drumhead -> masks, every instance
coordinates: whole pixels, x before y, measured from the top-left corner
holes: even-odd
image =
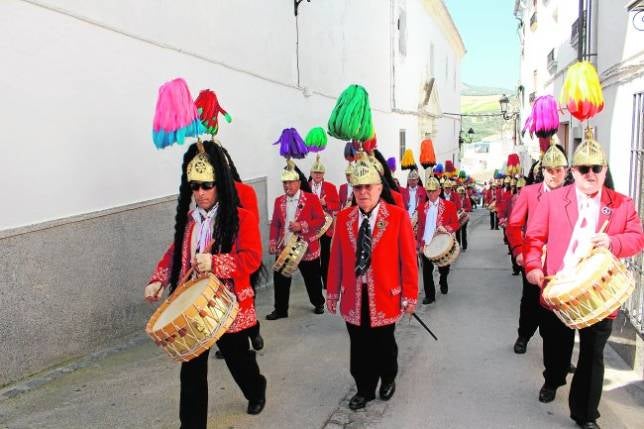
[[[604,273],[606,273],[612,263],[610,259],[603,253],[596,252],[581,262],[575,269],[568,272],[560,272],[553,280],[550,287],[543,291],[545,296],[554,297],[565,295],[578,296],[580,292],[586,290],[592,286],[595,280],[599,280]]]
[[[436,234],[431,241],[426,247],[425,255],[429,258],[436,257],[445,253],[450,250],[453,244],[453,238],[448,234]]]
[[[188,289],[179,294],[168,306],[155,323],[153,327],[154,331],[161,329],[174,320],[181,314],[183,313],[185,309],[192,305],[208,286],[209,282],[208,278],[196,280]]]

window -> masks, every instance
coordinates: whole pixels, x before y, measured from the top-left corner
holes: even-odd
[[[555,71],[556,73],[557,67],[557,62],[555,56],[555,52],[554,48],[548,53],[547,60],[547,68],[549,72],[549,73],[554,74]]]
[[[644,180],[641,179],[644,172],[644,92],[634,94],[633,103],[631,157],[630,167],[629,188],[629,194],[633,199],[636,208],[642,219],[644,212]],[[627,265],[632,274],[636,284],[635,290],[631,296],[626,302],[623,307],[624,310],[634,327],[638,330],[640,334],[644,334],[644,285],[643,262],[644,256],[641,252],[639,255],[629,260]]]
[[[406,149],[406,130],[402,128],[399,132],[399,142],[400,160],[402,161],[403,156]]]

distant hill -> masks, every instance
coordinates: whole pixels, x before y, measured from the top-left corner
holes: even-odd
[[[483,86],[469,85],[464,83],[462,84],[461,93],[462,96],[478,96],[495,95],[499,95],[499,98],[503,93],[509,96],[514,94],[514,91],[506,88],[491,87]]]
[[[478,114],[491,113],[496,114],[500,113],[500,107],[499,100],[503,94],[507,95],[510,99],[511,105],[516,105],[517,99],[513,97],[514,93],[508,89],[491,87],[477,86],[464,84],[461,93],[461,112],[464,114]],[[485,117],[463,117],[462,124],[462,130],[473,129],[475,133],[472,140],[477,141],[498,134],[503,130],[511,126],[511,121],[505,121],[500,116]]]

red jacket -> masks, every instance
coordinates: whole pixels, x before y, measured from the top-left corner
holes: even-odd
[[[323,210],[327,213],[334,217],[340,209],[340,200],[335,186],[331,182],[323,181],[320,195],[320,199],[325,197],[326,206],[323,206]],[[326,236],[331,237],[333,233],[333,229],[329,228],[325,234]],[[312,180],[309,183],[313,190]]]
[[[443,226],[449,233],[455,233],[460,227],[458,219],[456,206],[451,202],[439,198],[438,214],[436,227]],[[425,244],[423,237],[425,229],[426,215],[430,202],[428,201],[418,209],[418,226],[416,240],[417,244],[417,248],[422,249]]]
[[[398,321],[402,315],[401,300],[405,299],[410,303],[416,304],[418,293],[418,269],[411,224],[406,211],[381,200],[373,232],[371,262],[366,274],[369,300],[370,326],[374,327],[392,324]],[[347,322],[360,327],[362,279],[355,276],[356,248],[360,219],[358,206],[354,206],[343,210],[338,214],[331,249],[327,289],[327,299],[331,301],[340,299],[340,313]]]
[[[319,239],[314,239],[314,237],[323,225],[325,220],[323,209],[316,195],[300,190],[300,199],[295,213],[295,217],[294,221],[300,222],[302,226],[302,230],[299,235],[304,239],[309,242],[308,248],[303,260],[308,261],[318,258],[320,255],[320,248]],[[284,194],[275,199],[273,214],[270,227],[269,246],[276,246],[282,240],[287,226],[285,225],[286,215],[286,195]],[[285,243],[280,243],[278,252],[283,249]]]
[[[526,273],[536,269],[542,269],[541,260],[543,246],[547,245],[546,257],[543,271],[546,276],[552,276],[561,270],[566,252],[578,217],[577,200],[574,183],[544,194],[535,211],[531,213],[527,228],[523,250]],[[597,223],[598,231],[607,219],[608,226],[605,232],[610,238],[610,250],[618,259],[638,255],[644,248],[644,234],[642,230],[642,223],[635,210],[632,199],[607,188],[603,186],[601,196],[600,211]]]
[[[238,207],[239,225],[239,232],[231,252],[226,254],[216,254],[212,256],[212,264],[213,274],[222,281],[236,296],[240,306],[238,314],[227,332],[232,333],[254,326],[257,322],[253,297],[254,293],[250,281],[250,275],[258,269],[262,261],[261,239],[259,225],[252,212]],[[174,242],[168,248],[158,263],[149,283],[160,281],[165,287],[169,281],[174,249]],[[190,267],[192,258],[191,251],[192,236],[195,222],[190,213],[183,240],[182,259],[182,266],[179,279],[183,277]]]
[[[506,191],[505,189],[501,188],[497,188],[495,197],[496,201],[496,209],[497,215],[500,221],[504,218],[506,211],[506,207],[510,200],[512,195],[510,191]]]
[[[492,189],[493,188],[489,188],[485,190],[483,196],[483,203],[484,205],[488,205],[493,201],[494,197],[494,193]]]
[[[426,191],[422,186],[416,186],[416,210],[420,206],[424,204],[428,199]],[[410,201],[409,188],[401,188],[401,193],[403,200],[404,208],[409,212],[409,203]]]
[[[472,212],[472,203],[470,197],[467,193],[464,193],[461,197],[459,193],[461,203],[460,207],[467,212]]]
[[[347,196],[348,190],[348,183],[344,183],[340,185],[339,190],[340,209],[342,209],[348,207],[351,203],[353,195],[352,193],[348,195]]]
[[[524,239],[524,234],[526,226],[545,192],[543,183],[537,183],[523,187],[514,203],[507,223],[506,232],[508,243],[514,257],[516,257],[522,250]]]
[[[394,200],[397,206],[403,209],[405,209],[405,205],[402,196],[399,192],[392,190],[391,189],[391,193]]]
[[[446,195],[444,191],[441,194],[441,198],[447,201],[451,202],[455,205],[457,210],[461,209],[461,203],[460,198],[457,192],[451,191],[449,194],[449,200],[446,199]]]
[[[258,199],[254,188],[250,185],[239,182],[235,182],[235,186],[240,202],[241,207],[253,213],[259,221],[260,217]]]

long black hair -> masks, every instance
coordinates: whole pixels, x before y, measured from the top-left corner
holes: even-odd
[[[398,186],[394,180],[390,169],[383,155],[379,151],[378,149],[374,149],[373,154],[377,161],[382,165],[383,171],[382,178],[383,176],[383,184],[386,183],[389,187],[389,191],[393,190],[394,191],[399,192]],[[384,187],[383,192],[384,194]]]
[[[226,148],[220,145],[220,147],[225,156],[233,178],[235,182],[243,183],[243,182],[230,155]]]
[[[312,193],[312,190],[306,177],[302,171],[300,170],[298,166],[294,164],[294,168],[297,173],[298,173],[300,182],[300,189],[305,192]]]
[[[239,228],[239,221],[237,209],[239,201],[234,185],[234,181],[224,153],[219,145],[210,141],[204,141],[203,145],[207,156],[215,172],[217,199],[219,205],[215,219],[212,238],[213,242],[212,254],[229,253],[232,249],[233,244],[237,237]],[[181,269],[183,246],[192,194],[187,177],[187,167],[190,162],[199,152],[196,142],[189,147],[184,156],[175,223],[174,248],[170,279],[170,294],[177,288]]]

